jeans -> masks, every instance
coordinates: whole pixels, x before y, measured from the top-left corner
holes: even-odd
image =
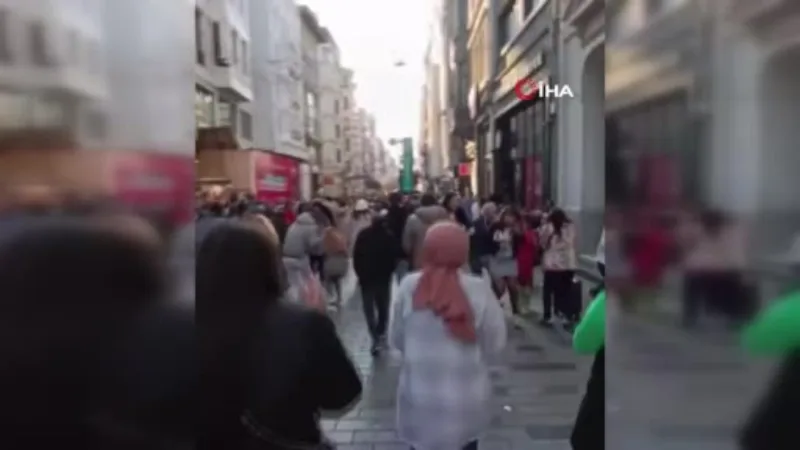
[[[362,304],[364,315],[371,338],[375,342],[384,336],[387,330],[389,315],[390,292],[389,279],[384,283],[371,283],[367,285],[362,284],[360,290],[361,290]]]
[[[476,440],[469,443],[461,449],[464,450],[478,450],[478,441]],[[414,450],[413,446],[410,450]]]

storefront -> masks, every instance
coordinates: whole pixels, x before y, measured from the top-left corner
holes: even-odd
[[[474,161],[472,175],[473,192],[480,197],[487,197],[493,192],[492,167],[491,155],[492,141],[489,124],[490,120],[488,108],[486,108],[490,101],[485,85],[474,85],[469,92],[469,100],[470,118],[474,124],[474,140],[466,146],[471,149],[474,156]]]
[[[255,194],[257,199],[268,204],[274,205],[290,201],[294,201],[300,199],[300,162],[292,157],[265,152],[257,152],[254,162],[255,182]]]
[[[625,174],[629,202],[661,209],[669,208],[683,202],[703,202],[709,198],[704,176],[710,168],[703,164],[711,151],[709,139],[709,117],[700,106],[709,102],[709,43],[705,28],[693,6],[688,4],[648,27],[646,32],[640,34],[635,47],[627,47],[622,53],[611,42],[606,52],[606,104],[607,116],[617,122],[620,136],[618,148],[608,151],[614,151]]]
[[[193,158],[184,156],[156,153],[125,152],[113,155],[110,159],[110,168],[114,194],[119,201],[156,218],[174,225],[184,224],[190,221],[194,215],[195,163]]]
[[[554,152],[554,115],[550,114],[552,98],[537,97],[525,100],[519,99],[514,89],[520,80],[528,79],[550,83],[549,63],[555,58],[550,50],[550,36],[546,13],[537,17],[515,44],[502,55],[504,70],[501,74],[499,86],[494,95],[496,133],[494,137],[494,190],[509,201],[524,207],[533,209],[542,207],[545,200],[552,197],[552,156]]]

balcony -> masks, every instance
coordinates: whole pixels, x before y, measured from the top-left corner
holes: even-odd
[[[254,97],[252,81],[249,77],[244,76],[238,68],[232,67],[218,66],[213,69],[212,74],[214,83],[221,95],[226,98],[237,103],[241,103],[253,101]]]
[[[564,3],[564,17],[567,24],[578,29],[583,29],[595,18],[604,14],[606,7],[606,0],[562,0]]]
[[[756,31],[767,35],[775,34],[774,28],[781,28],[776,25],[778,24],[791,22],[793,18],[800,16],[800,4],[794,0],[765,0],[755,1],[731,0],[728,15],[735,22],[748,26]]]

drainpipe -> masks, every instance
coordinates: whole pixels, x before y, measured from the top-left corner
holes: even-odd
[[[560,197],[562,188],[561,183],[554,183],[554,179],[560,179],[559,174],[561,156],[559,150],[559,137],[560,131],[559,126],[561,110],[559,111],[557,99],[547,98],[548,121],[551,134],[551,140],[550,145],[551,149],[549,165],[549,193],[550,201]],[[562,67],[564,61],[562,47],[562,29],[561,25],[562,15],[562,0],[550,0],[554,3],[550,9],[552,14],[550,32],[551,30],[551,45],[554,62],[551,68],[551,83],[556,85],[560,84]]]

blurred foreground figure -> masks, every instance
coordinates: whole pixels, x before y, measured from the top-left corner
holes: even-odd
[[[16,449],[67,448],[96,449],[183,449],[191,443],[193,382],[191,313],[171,311],[164,306],[163,268],[153,248],[128,230],[78,219],[32,218],[24,229],[17,227],[0,242],[0,356],[3,362],[0,372],[0,448]]]
[[[333,322],[322,313],[284,300],[286,281],[282,272],[280,248],[276,234],[263,224],[241,221],[226,221],[211,229],[199,248],[196,267],[198,336],[200,352],[201,402],[196,448],[213,450],[327,448],[319,423],[320,411],[345,409],[360,396],[362,386],[358,374],[337,335]]]

